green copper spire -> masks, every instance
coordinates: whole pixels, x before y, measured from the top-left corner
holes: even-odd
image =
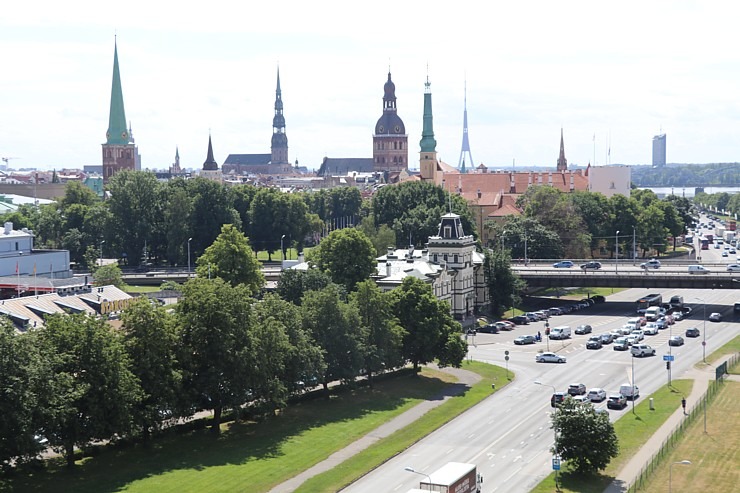
[[[130,141],[130,136],[126,124],[126,120],[122,92],[119,68],[117,52],[117,42],[114,45],[114,58],[113,75],[109,119],[109,126],[106,134],[107,144],[128,144]]]
[[[434,139],[431,92],[428,76],[425,85],[424,102],[422,138],[420,142],[421,152],[436,152],[436,140]]]

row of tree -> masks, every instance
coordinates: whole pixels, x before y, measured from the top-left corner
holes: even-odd
[[[182,287],[182,296],[173,311],[142,297],[122,313],[122,327],[116,330],[103,319],[80,314],[48,316],[43,327],[18,335],[8,319],[0,319],[0,453],[0,463],[6,466],[35,457],[45,445],[64,453],[70,465],[74,463],[74,447],[83,447],[94,440],[147,436],[171,419],[190,416],[199,410],[213,410],[213,431],[219,430],[223,410],[247,407],[264,411],[282,407],[290,396],[301,392],[308,385],[322,385],[327,392],[330,381],[353,382],[362,374],[371,381],[374,374],[412,362],[415,367],[437,359],[440,365],[460,365],[468,348],[460,336],[461,326],[451,318],[448,304],[438,300],[425,282],[409,276],[398,289],[383,294],[371,279],[344,285],[334,283],[329,270],[287,271],[279,283],[277,293],[255,298],[261,287],[259,268],[245,236],[229,224],[198,261],[198,275]],[[333,235],[344,236],[348,233],[336,230]]]
[[[697,164],[689,164],[669,165],[664,167],[636,166],[631,167],[631,181],[641,187],[692,187],[715,186],[740,186],[740,165],[736,163],[714,163],[701,165]]]
[[[694,198],[694,202],[698,207],[710,209],[714,211],[726,211],[727,215],[734,217],[740,214],[740,193],[730,194],[726,192],[722,192],[710,194],[703,192],[698,192]]]
[[[512,258],[524,258],[526,245],[526,257],[534,259],[584,258],[607,255],[614,256],[615,243],[619,242],[619,252],[631,252],[633,240],[643,256],[651,252],[665,253],[670,245],[666,242],[669,236],[676,237],[685,231],[685,226],[691,222],[691,203],[688,199],[673,195],[661,200],[650,190],[633,189],[630,197],[618,194],[608,198],[600,193],[581,191],[564,193],[553,187],[547,185],[531,187],[518,199],[517,204],[523,211],[523,215],[508,217],[504,223],[485,223],[491,232],[491,248],[510,249]]]

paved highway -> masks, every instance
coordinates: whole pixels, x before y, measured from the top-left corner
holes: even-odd
[[[630,353],[614,351],[610,344],[599,350],[585,350],[586,335],[574,335],[570,341],[549,341],[550,349],[567,356],[567,364],[534,364],[535,352],[546,348],[545,340],[535,345],[515,346],[512,341],[516,336],[544,332],[544,321],[517,327],[514,331],[497,334],[478,334],[469,352],[474,359],[504,366],[504,351],[510,351],[509,367],[518,375],[512,383],[344,490],[351,493],[404,492],[418,486],[420,476],[404,471],[404,467],[411,466],[417,471],[428,474],[450,461],[476,463],[484,477],[483,492],[527,492],[552,471],[550,449],[554,435],[550,427],[550,396],[553,390],[565,391],[570,382],[584,383],[587,388],[602,387],[609,393],[617,391],[620,384],[631,381],[633,361],[636,386],[640,387],[640,401],[666,383],[668,376],[662,356],[668,352],[667,342],[671,334],[684,334],[687,327],[698,327],[704,336],[703,312],[722,311],[725,321],[718,323],[706,322],[707,354],[740,333],[740,317],[734,318],[731,305],[740,301],[740,291],[715,291],[663,290],[664,300],[675,294],[684,295],[685,302],[694,308],[691,318],[680,322],[654,336],[646,336],[645,343],[655,347],[658,356],[632,359]],[[635,300],[648,291],[632,289],[608,297],[606,302],[571,314],[550,318],[551,326],[589,324],[594,327],[594,333],[608,332],[624,324],[627,318],[635,315]],[[694,364],[702,359],[702,337],[687,340],[684,346],[671,348],[674,358],[672,377],[677,379]],[[609,411],[611,420],[631,411],[630,406],[622,411]],[[695,297],[703,298],[707,304],[705,308]],[[535,379],[544,385],[534,384]]]

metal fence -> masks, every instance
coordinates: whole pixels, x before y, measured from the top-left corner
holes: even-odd
[[[725,372],[718,372],[717,378],[709,384],[708,389],[689,412],[685,419],[681,421],[680,425],[675,428],[657,451],[642,469],[631,485],[626,489],[626,493],[635,493],[639,491],[647,484],[649,479],[653,473],[661,464],[665,457],[669,455],[677,444],[682,440],[685,432],[688,428],[698,417],[702,416],[706,417],[706,406],[708,406],[721,388],[724,381],[723,376],[740,361],[740,353],[735,353],[723,364],[725,368]]]

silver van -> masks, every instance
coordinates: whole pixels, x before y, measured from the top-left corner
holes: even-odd
[[[688,268],[688,273],[691,274],[709,274],[710,272],[711,271],[702,265],[689,265]]]

